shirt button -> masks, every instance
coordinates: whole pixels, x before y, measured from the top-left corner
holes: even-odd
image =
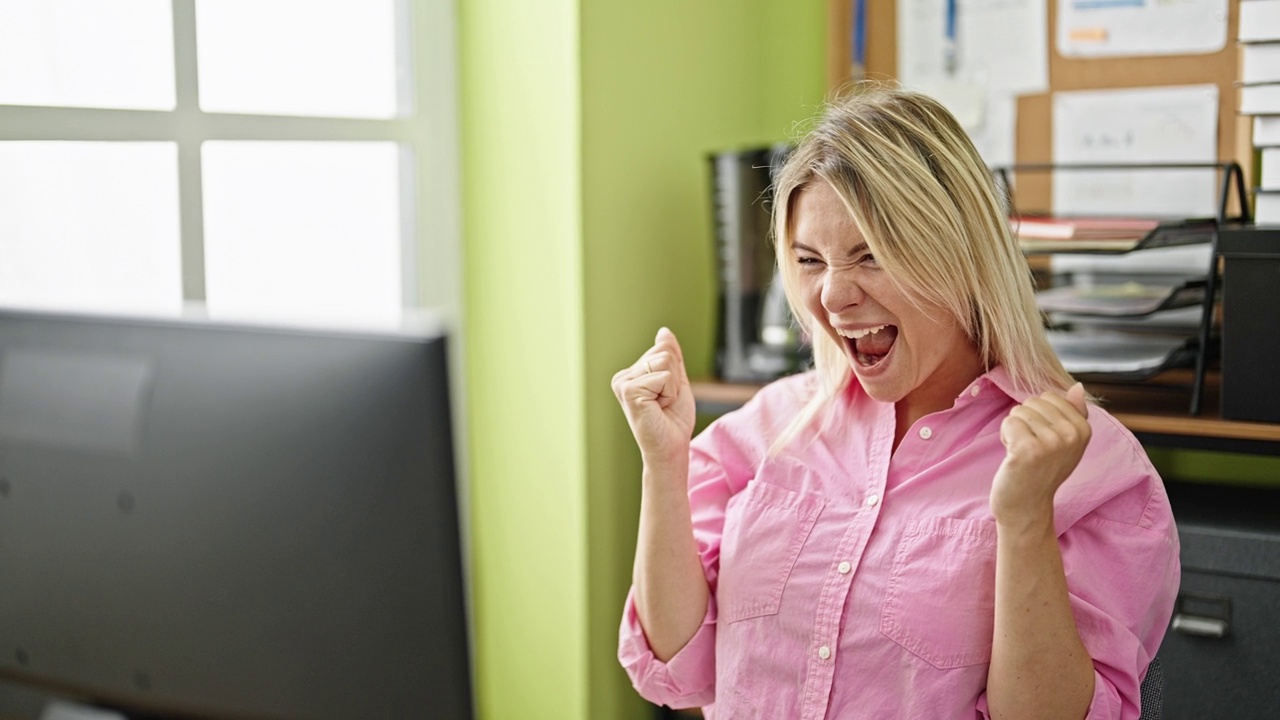
[[[975,385],[970,390],[970,395],[975,397],[979,394],[980,390],[979,386]]]
[[[919,432],[919,436],[923,439],[927,440],[931,438],[932,434],[932,429],[926,426],[921,428]]]
[[[819,648],[818,654],[821,659],[826,660],[830,658],[831,654],[831,650],[828,646],[824,645]]]
[[[843,561],[838,565],[837,569],[840,574],[846,574],[850,572],[851,568],[851,564],[847,561]]]
[[[868,506],[874,506],[878,503],[880,498],[877,494],[872,494],[866,498],[865,503]]]

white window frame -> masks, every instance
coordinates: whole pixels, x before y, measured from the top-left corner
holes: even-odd
[[[403,148],[401,165],[402,303],[407,310],[424,307],[438,311],[449,326],[458,328],[461,318],[461,289],[458,106],[455,0],[397,0],[396,66],[410,70],[400,74],[400,117],[382,119],[256,115],[203,112],[199,107],[195,0],[172,0],[175,89],[175,107],[171,110],[136,110],[69,107],[0,105],[0,141],[172,142],[177,145],[183,305],[201,312],[206,298],[201,146],[207,140],[256,141],[391,141]]]

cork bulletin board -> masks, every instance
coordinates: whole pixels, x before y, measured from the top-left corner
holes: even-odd
[[[1228,0],[1227,45],[1220,51],[1209,54],[1081,59],[1060,56],[1056,47],[1057,0],[1048,0],[1049,92],[1019,97],[1017,105],[1016,163],[1052,163],[1052,92],[1057,91],[1092,90],[1202,84],[1216,84],[1219,90],[1218,161],[1236,161],[1243,167],[1247,186],[1252,188],[1253,178],[1250,117],[1237,115],[1239,50],[1234,40],[1237,35],[1240,0]],[[897,20],[894,0],[866,0],[865,76],[875,79],[896,78],[897,52]],[[828,0],[827,75],[829,88],[837,89],[852,78],[851,47],[852,0]],[[1019,206],[1048,208],[1051,195],[1050,173],[1028,173],[1019,179]]]

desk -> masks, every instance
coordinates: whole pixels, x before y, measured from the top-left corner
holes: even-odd
[[[1110,412],[1144,444],[1152,446],[1280,456],[1280,424],[1237,421],[1221,418],[1219,407],[1220,376],[1216,373],[1207,373],[1204,394],[1204,406],[1199,416],[1189,415],[1191,372],[1173,371],[1142,384],[1089,384],[1088,390],[1103,399],[1102,406]],[[752,397],[761,385],[726,383],[714,380],[691,382],[699,413],[714,415],[722,414],[740,406]]]

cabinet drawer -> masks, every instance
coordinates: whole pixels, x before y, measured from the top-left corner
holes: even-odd
[[[1218,574],[1183,569],[1179,605],[1159,652],[1164,672],[1164,720],[1199,720],[1212,717],[1230,717],[1236,720],[1273,720],[1280,715],[1280,622],[1280,581]]]

